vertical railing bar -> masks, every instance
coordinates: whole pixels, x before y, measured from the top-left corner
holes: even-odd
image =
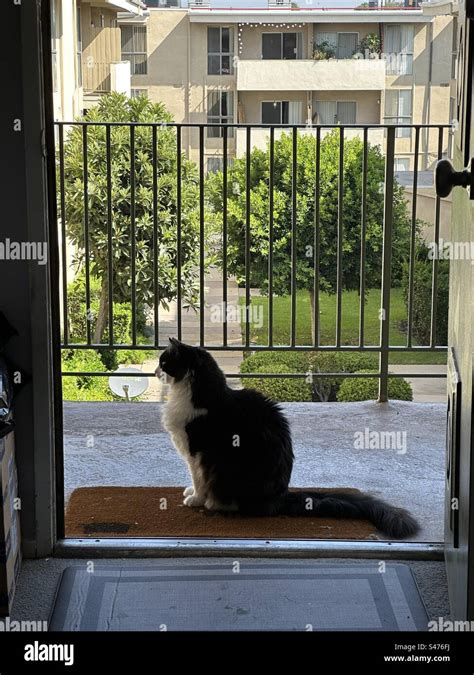
[[[201,347],[204,346],[205,340],[205,277],[204,273],[205,257],[205,233],[204,210],[204,125],[200,125],[199,128],[199,220],[200,225],[199,229],[200,233],[199,252],[199,280],[200,312],[200,333],[199,342]]]
[[[181,126],[176,126],[176,154],[177,168],[177,203],[176,208],[177,230],[177,249],[176,253],[177,257],[177,330],[178,340],[182,339],[182,286],[181,282],[182,272],[182,261],[181,257],[182,243],[182,164],[181,141]]]
[[[222,221],[223,253],[222,277],[223,283],[223,345],[227,347],[228,341],[228,323],[227,319],[228,313],[228,309],[227,305],[228,299],[228,281],[227,277],[228,273],[227,258],[228,253],[227,248],[227,239],[228,197],[227,193],[228,189],[228,129],[226,125],[223,128],[223,223]]]
[[[68,312],[67,274],[67,249],[66,226],[65,186],[64,149],[64,132],[63,125],[59,125],[59,163],[60,191],[61,225],[61,244],[62,290],[63,312],[63,343],[67,346],[69,339]]]
[[[337,235],[337,282],[336,286],[337,300],[336,333],[336,346],[340,348],[341,342],[341,330],[342,308],[342,255],[343,233],[343,206],[344,184],[344,127],[340,125],[339,134],[339,170],[338,193],[338,212]]]
[[[393,219],[394,168],[395,148],[395,140],[396,126],[387,128],[384,209],[383,234],[382,269],[381,306],[380,319],[380,346],[379,369],[380,373],[378,402],[388,402],[388,396],[389,341],[390,337],[390,312],[391,278],[392,241]]]
[[[433,256],[432,277],[431,317],[430,336],[430,347],[434,347],[436,343],[437,320],[438,282],[439,257],[438,253],[439,249],[440,219],[440,198],[437,194],[435,204],[435,225],[434,230],[435,250],[437,254]],[[443,151],[443,128],[441,125],[438,130],[438,161],[442,159]]]
[[[109,335],[109,345],[113,346],[114,342],[113,317],[114,319],[113,302],[113,251],[112,222],[112,189],[111,166],[111,128],[108,124],[106,127],[106,175],[107,197],[107,231],[108,253],[108,313]]]
[[[245,324],[245,346],[249,348],[250,342],[250,305],[251,301],[250,296],[250,208],[251,166],[250,162],[251,158],[251,126],[246,128],[246,212],[245,235]]]
[[[159,345],[159,298],[158,275],[158,196],[157,173],[157,128],[154,124],[152,127],[152,158],[153,168],[152,172],[153,194],[153,296],[154,318],[154,345],[157,349]]]
[[[272,126],[270,130],[269,161],[269,247],[268,270],[268,346],[273,347],[273,255],[274,233],[274,154],[275,130]]]
[[[418,174],[420,136],[420,130],[417,126],[415,130],[414,165],[413,184],[412,214],[411,221],[410,244],[409,267],[408,307],[407,343],[407,347],[411,347],[413,338],[413,315],[414,293],[414,278],[416,250],[416,236],[417,206]]]
[[[319,274],[320,246],[320,189],[321,185],[320,180],[321,156],[321,127],[318,125],[316,134],[315,181],[315,199],[314,232],[314,255],[313,264],[314,268],[313,291],[313,313],[314,347],[319,347],[320,322],[319,309],[319,287],[320,283]]]
[[[82,128],[83,138],[83,173],[84,195],[84,246],[85,268],[85,282],[86,304],[86,334],[87,344],[91,345],[91,321],[92,319],[90,297],[90,257],[89,232],[88,175],[88,140],[87,135],[88,127],[85,123]]]
[[[365,318],[365,307],[366,275],[365,265],[366,263],[366,241],[367,219],[367,194],[368,172],[368,129],[364,127],[363,134],[362,191],[361,218],[361,233],[360,256],[360,285],[359,290],[360,298],[359,321],[359,347],[364,346]]]
[[[131,322],[132,344],[136,345],[137,327],[136,288],[136,187],[135,164],[135,128],[132,124],[130,127],[130,191],[131,199],[130,220],[131,242],[131,307],[132,313]]]
[[[292,132],[292,194],[291,227],[291,344],[293,348],[296,343],[296,308],[297,296],[296,277],[297,255],[297,244],[296,240],[297,234],[297,154],[298,144],[297,127],[294,126]]]

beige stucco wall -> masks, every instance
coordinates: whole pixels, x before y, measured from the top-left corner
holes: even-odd
[[[57,78],[58,86],[57,91],[53,94],[54,116],[55,120],[71,121],[78,115],[82,108],[82,87],[78,87],[77,83],[78,79],[76,57],[77,48],[76,27],[76,0],[56,0],[56,10],[58,31],[57,48]]]
[[[188,79],[188,35],[189,19],[185,10],[150,10],[150,15],[147,24],[148,71],[146,75],[132,75],[132,88],[146,88],[151,100],[163,103],[177,122],[183,122],[187,113],[186,98],[186,90]]]
[[[434,230],[435,214],[436,196],[434,187],[432,188],[418,188],[417,193],[417,218],[423,221],[424,224],[421,231],[422,236],[427,242],[434,241]],[[449,240],[451,229],[452,199],[450,195],[448,198],[440,200],[440,238]],[[408,188],[404,190],[407,201],[407,208],[410,218],[412,213],[413,190]]]
[[[299,100],[303,102],[303,116],[307,117],[307,100],[355,100],[357,104],[357,122],[375,124],[383,121],[385,101],[384,89],[411,89],[413,100],[413,123],[447,124],[449,119],[450,86],[442,86],[450,83],[452,51],[452,18],[447,16],[435,17],[432,22],[433,40],[432,49],[435,66],[432,70],[432,86],[429,88],[430,28],[426,23],[414,24],[414,75],[380,77],[380,90],[368,91],[374,82],[364,90],[362,79],[357,83],[362,91],[355,91],[351,84],[355,82],[354,75],[347,71],[354,66],[351,61],[305,62],[326,72],[326,78],[320,87],[295,76],[296,69],[305,69],[305,63],[290,61],[261,61],[261,34],[269,30],[288,32],[299,31],[303,33],[303,58],[309,58],[315,35],[319,30],[326,32],[351,31],[358,32],[361,40],[368,32],[379,32],[379,23],[329,23],[285,26],[243,26],[240,35],[242,41],[240,52],[238,46],[239,28],[234,24],[234,41],[237,71],[250,59],[263,75],[257,91],[240,91],[237,96],[237,73],[227,76],[207,76],[207,25],[203,23],[191,23],[186,10],[151,10],[148,22],[148,75],[132,77],[132,87],[147,89],[150,99],[163,102],[177,122],[205,123],[207,119],[207,98],[211,90],[220,89],[234,92],[234,117],[237,122],[238,101],[244,114],[239,120],[249,122],[261,122],[260,103],[264,100]],[[431,132],[421,135],[420,152],[424,153],[420,169],[432,167],[436,159],[438,144],[436,133]],[[198,158],[198,133],[183,131],[183,147],[194,159]],[[396,153],[413,161],[414,133],[410,139],[396,138]],[[205,139],[205,156],[219,154],[222,144],[221,139]],[[267,69],[277,73],[269,91],[262,91],[269,81]],[[341,91],[335,92],[334,81],[340,82]],[[448,146],[448,134],[444,133],[444,151]],[[230,138],[228,150],[232,151],[234,141]],[[283,71],[286,67],[290,71],[285,80]],[[371,68],[372,64],[361,64]]]
[[[82,57],[83,87],[84,91],[98,91],[102,92],[111,90],[110,65],[113,61],[121,61],[121,43],[120,28],[114,24],[117,16],[116,12],[102,7],[96,7],[83,2],[81,14],[82,36]],[[98,14],[104,15],[104,27],[98,25]]]
[[[239,61],[237,69],[237,87],[240,91],[257,90],[273,91],[280,89],[300,91],[329,90],[375,90],[382,91],[385,86],[385,65],[382,60],[360,59],[326,60],[320,61],[310,60],[279,60]]]

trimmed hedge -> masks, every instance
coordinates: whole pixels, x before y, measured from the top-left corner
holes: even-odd
[[[260,379],[248,378],[242,380],[244,388],[256,389],[267,397],[279,402],[302,401],[312,401],[312,389],[311,384],[307,383],[304,378],[264,378]],[[300,371],[280,363],[267,363],[246,371],[246,372],[267,373],[296,373]]]
[[[308,379],[243,379],[244,387],[257,389],[269,397],[279,401],[336,401],[339,388],[344,378],[317,378],[316,372],[354,372],[360,370],[374,368],[377,364],[377,354],[330,352],[297,352],[278,351],[274,352],[258,352],[246,358],[241,365],[241,373],[308,373]]]
[[[342,383],[337,394],[337,401],[342,402],[357,401],[376,400],[378,397],[378,390],[379,382],[378,378],[346,378]],[[389,399],[412,401],[413,397],[412,387],[407,381],[402,378],[389,378],[388,389],[388,393]],[[361,370],[360,373],[372,373],[375,371],[365,370]]]
[[[356,352],[352,353],[346,352],[317,352],[309,354],[309,367],[313,373],[313,400],[322,402],[329,401],[336,401],[338,392],[341,385],[345,380],[344,378],[316,378],[316,372],[343,372],[352,373],[358,371],[377,367],[378,359],[377,354]]]

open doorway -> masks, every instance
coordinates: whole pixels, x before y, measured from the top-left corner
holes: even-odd
[[[449,220],[449,206],[436,197],[432,178],[433,165],[449,152],[450,126],[414,120],[408,90],[388,92],[383,120],[364,124],[358,119],[307,126],[301,105],[286,93],[291,118],[276,126],[251,118],[252,103],[247,90],[211,88],[185,122],[174,121],[165,87],[137,86],[154,81],[157,60],[176,37],[172,30],[153,38],[161,13],[137,8],[126,15],[82,3],[65,16],[59,3],[52,2],[52,27],[58,230],[60,245],[59,293],[64,411],[64,456],[58,474],[64,477],[65,520],[59,526],[66,538],[183,537],[375,541],[383,538],[374,528],[307,520],[295,534],[295,523],[214,521],[181,506],[187,471],[159,420],[168,396],[168,385],[154,376],[159,354],[173,337],[211,351],[233,387],[252,387],[280,402],[292,428],[296,455],[293,488],[357,488],[409,509],[422,524],[416,542],[443,542],[445,391],[449,261],[435,257]],[[202,48],[209,51],[209,64],[195,65],[214,76],[233,77],[229,63],[237,48],[238,28],[210,29]],[[188,75],[187,96],[193,95],[193,71]],[[72,49],[78,57],[68,63],[63,54]],[[241,69],[251,54],[240,53]],[[76,84],[66,93],[64,83]],[[249,111],[243,122],[242,105]]]

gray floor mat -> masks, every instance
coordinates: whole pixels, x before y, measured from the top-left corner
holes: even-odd
[[[264,630],[335,631],[426,631],[428,618],[410,569],[407,565],[386,563],[383,569],[378,562],[351,566],[346,565],[278,562],[263,564],[244,561],[233,565],[197,563],[187,565],[146,568],[101,567],[99,562],[90,573],[85,566],[70,566],[63,572],[50,621],[50,631],[201,631]]]

